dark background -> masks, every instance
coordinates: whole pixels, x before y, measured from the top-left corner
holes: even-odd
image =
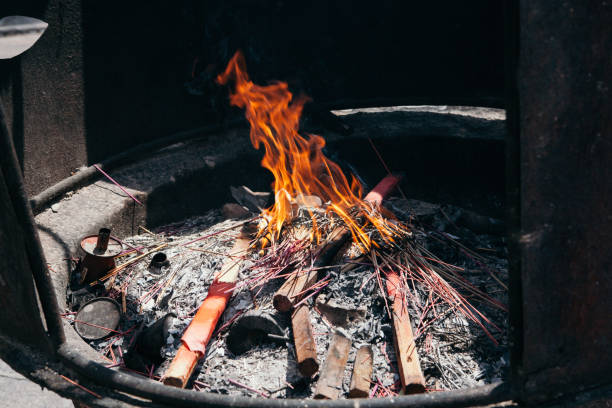
[[[508,134],[506,172],[512,310],[514,387],[534,406],[565,394],[612,383],[610,305],[612,297],[611,200],[612,124],[612,5],[606,2],[530,0],[506,1],[506,15],[497,1],[445,2],[430,3],[402,1],[229,2],[82,2],[78,0],[24,0],[0,2],[0,15],[23,14],[41,18],[51,25],[37,45],[18,59],[0,62],[0,93],[22,164],[29,194],[34,194],[69,175],[72,170],[148,140],[197,125],[222,121],[229,115],[225,91],[210,82],[237,47],[244,49],[252,76],[258,80],[287,79],[293,87],[311,95],[316,103],[331,106],[357,106],[406,103],[456,103],[501,106],[505,76]],[[16,218],[6,211],[5,220]]]
[[[34,47],[16,60],[0,61],[0,94],[13,128],[13,135],[24,171],[28,192],[32,195],[66,177],[79,166],[94,163],[130,147],[181,130],[222,121],[235,114],[228,106],[227,90],[215,85],[214,78],[238,48],[244,51],[252,79],[261,82],[277,79],[288,81],[292,90],[309,95],[318,106],[345,107],[430,103],[502,106],[503,90],[503,15],[501,2],[480,0],[467,3],[440,1],[433,2],[340,0],[332,1],[137,1],[19,0],[0,3],[0,16],[20,14],[38,17],[49,23],[48,30]]]

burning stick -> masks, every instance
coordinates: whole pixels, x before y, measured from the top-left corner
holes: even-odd
[[[181,339],[182,344],[172,362],[163,377],[163,384],[184,388],[192,374],[198,360],[204,356],[207,345],[214,331],[216,324],[223,313],[234,289],[242,261],[241,259],[236,260],[229,256],[209,288],[207,297],[202,303],[192,321],[184,333]],[[249,247],[250,240],[244,230],[235,242],[229,255],[238,255]]]
[[[319,378],[314,395],[314,399],[338,399],[342,387],[342,383],[343,375],[351,346],[351,340],[345,335],[341,331],[337,330],[334,335],[330,344],[324,365]]]
[[[318,250],[317,259],[310,270],[302,270],[292,274],[275,294],[273,298],[273,305],[278,311],[287,312],[291,310],[304,296],[307,291],[315,285],[318,279],[319,268],[327,266],[340,249],[347,241],[350,236],[348,229],[344,228],[339,228],[332,232],[333,237]]]
[[[318,279],[318,272],[314,270],[308,271],[299,271],[291,275],[279,289],[275,294],[273,298],[273,304],[276,309],[282,312],[286,312],[292,309],[303,297],[308,288],[312,288]],[[317,269],[323,266],[327,266],[343,245],[347,242],[350,237],[350,232],[348,228],[343,226],[335,229],[331,234],[331,238],[320,247],[313,269]],[[379,182],[366,196],[364,200],[370,204],[380,205],[385,197],[389,195],[401,180],[400,176],[392,175],[388,175]]]
[[[292,319],[292,324],[293,334],[296,351],[296,358],[298,366],[298,370],[304,377],[312,377],[318,371],[319,367],[317,356],[316,345],[314,340],[308,307],[303,305],[294,312]]]
[[[301,195],[317,196],[324,202],[330,202],[326,210],[341,218],[357,242],[367,248],[371,246],[371,238],[364,228],[356,223],[351,212],[358,211],[366,221],[365,225],[372,225],[385,239],[391,235],[390,227],[384,223],[378,214],[371,214],[370,209],[361,197],[361,187],[355,178],[348,179],[337,164],[325,157],[323,150],[325,142],[322,137],[312,134],[304,136],[299,133],[299,120],[303,107],[307,100],[305,97],[294,98],[286,83],[278,82],[265,86],[256,85],[249,79],[243,54],[237,52],[217,79],[220,84],[234,83],[230,95],[231,104],[245,109],[246,117],[250,124],[250,139],[255,148],[263,147],[265,151],[261,164],[274,175],[275,204],[270,208],[265,210],[263,216],[269,221],[266,229],[271,235],[272,241],[279,236],[282,228],[291,218],[292,209],[291,202]]]
[[[409,315],[400,288],[400,277],[398,273],[392,271],[387,275],[386,280],[387,293],[393,302],[392,308],[394,335],[394,341],[400,378],[403,388],[407,394],[421,393],[425,392],[425,380],[422,373],[416,348]]]
[[[368,193],[364,199],[364,201],[374,204],[380,205],[385,198],[398,186],[402,178],[402,175],[396,175],[390,174],[385,177]]]
[[[370,385],[373,368],[373,353],[371,347],[366,345],[361,347],[356,354],[349,391],[348,398],[368,398],[370,391]]]

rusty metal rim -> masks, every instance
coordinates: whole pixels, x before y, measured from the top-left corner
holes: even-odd
[[[160,383],[120,372],[112,370],[90,360],[73,350],[68,344],[63,344],[58,351],[58,355],[63,362],[79,374],[99,385],[147,399],[156,403],[169,404],[173,406],[190,407],[208,406],[213,407],[269,407],[286,408],[301,407],[344,408],[355,407],[357,402],[359,407],[368,408],[380,408],[390,406],[399,407],[438,407],[442,408],[463,407],[492,404],[514,399],[512,389],[509,383],[503,382],[462,390],[385,398],[352,400],[348,399],[340,400],[282,399],[270,399],[229,396],[204,392],[198,392],[166,386]]]
[[[146,407],[153,408],[180,407],[274,407],[278,408],[309,407],[345,408],[358,406],[367,408],[398,407],[429,407],[454,408],[480,406],[510,401],[514,401],[517,394],[508,383],[499,383],[463,390],[390,398],[328,401],[296,399],[280,400],[240,397],[231,397],[168,387],[154,381],[114,371],[79,355],[78,351],[71,351],[69,345],[65,344],[60,348],[59,360],[47,360],[48,356],[43,352],[15,342],[0,334],[0,357],[15,370],[34,382],[66,398],[80,401],[91,407],[110,408],[123,408]],[[66,378],[73,379],[93,393],[89,393],[68,383]]]

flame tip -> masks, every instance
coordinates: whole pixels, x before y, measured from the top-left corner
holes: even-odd
[[[235,106],[245,108],[245,115],[251,126],[250,137],[253,146],[258,150],[262,145],[265,153],[260,164],[274,175],[275,203],[263,212],[267,222],[264,228],[272,239],[278,239],[283,225],[292,219],[292,200],[300,194],[319,196],[323,202],[330,202],[325,211],[337,215],[351,231],[354,242],[368,250],[373,246],[380,247],[366,232],[367,227],[374,227],[384,239],[395,234],[376,210],[362,199],[363,189],[355,175],[350,174],[350,182],[337,164],[325,157],[322,151],[326,144],[325,139],[317,134],[306,134],[306,138],[299,133],[299,120],[303,111],[304,104],[312,100],[306,94],[295,95],[289,91],[288,83],[281,81],[272,81],[266,85],[255,85],[249,78],[243,53],[239,49],[231,59],[223,73],[217,75],[217,82],[225,86],[230,80],[235,83],[230,95],[230,103]],[[321,231],[311,213],[313,224],[313,236],[318,242],[321,238]],[[366,220],[363,224],[356,218],[350,214],[355,210]]]

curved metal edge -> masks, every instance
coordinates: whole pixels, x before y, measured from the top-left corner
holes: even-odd
[[[0,36],[7,35],[19,35],[34,32],[43,32],[48,28],[48,24],[44,21],[32,17],[17,15],[12,15],[0,18]]]
[[[31,48],[41,37],[48,27],[48,23],[35,18],[16,15],[18,16],[8,16],[0,19],[0,59],[10,59],[19,56]]]
[[[346,408],[350,407],[379,408],[386,407],[391,405],[398,408],[403,407],[436,407],[443,408],[466,407],[492,404],[512,400],[513,395],[511,386],[507,383],[499,383],[463,390],[388,398],[322,401],[318,400],[292,399],[267,399],[230,396],[188,390],[165,386],[160,383],[109,369],[84,357],[69,349],[69,345],[63,344],[57,352],[60,359],[79,374],[97,384],[106,387],[150,400],[157,403],[168,404],[172,406],[191,407],[257,407],[296,408],[300,407],[318,408]]]

